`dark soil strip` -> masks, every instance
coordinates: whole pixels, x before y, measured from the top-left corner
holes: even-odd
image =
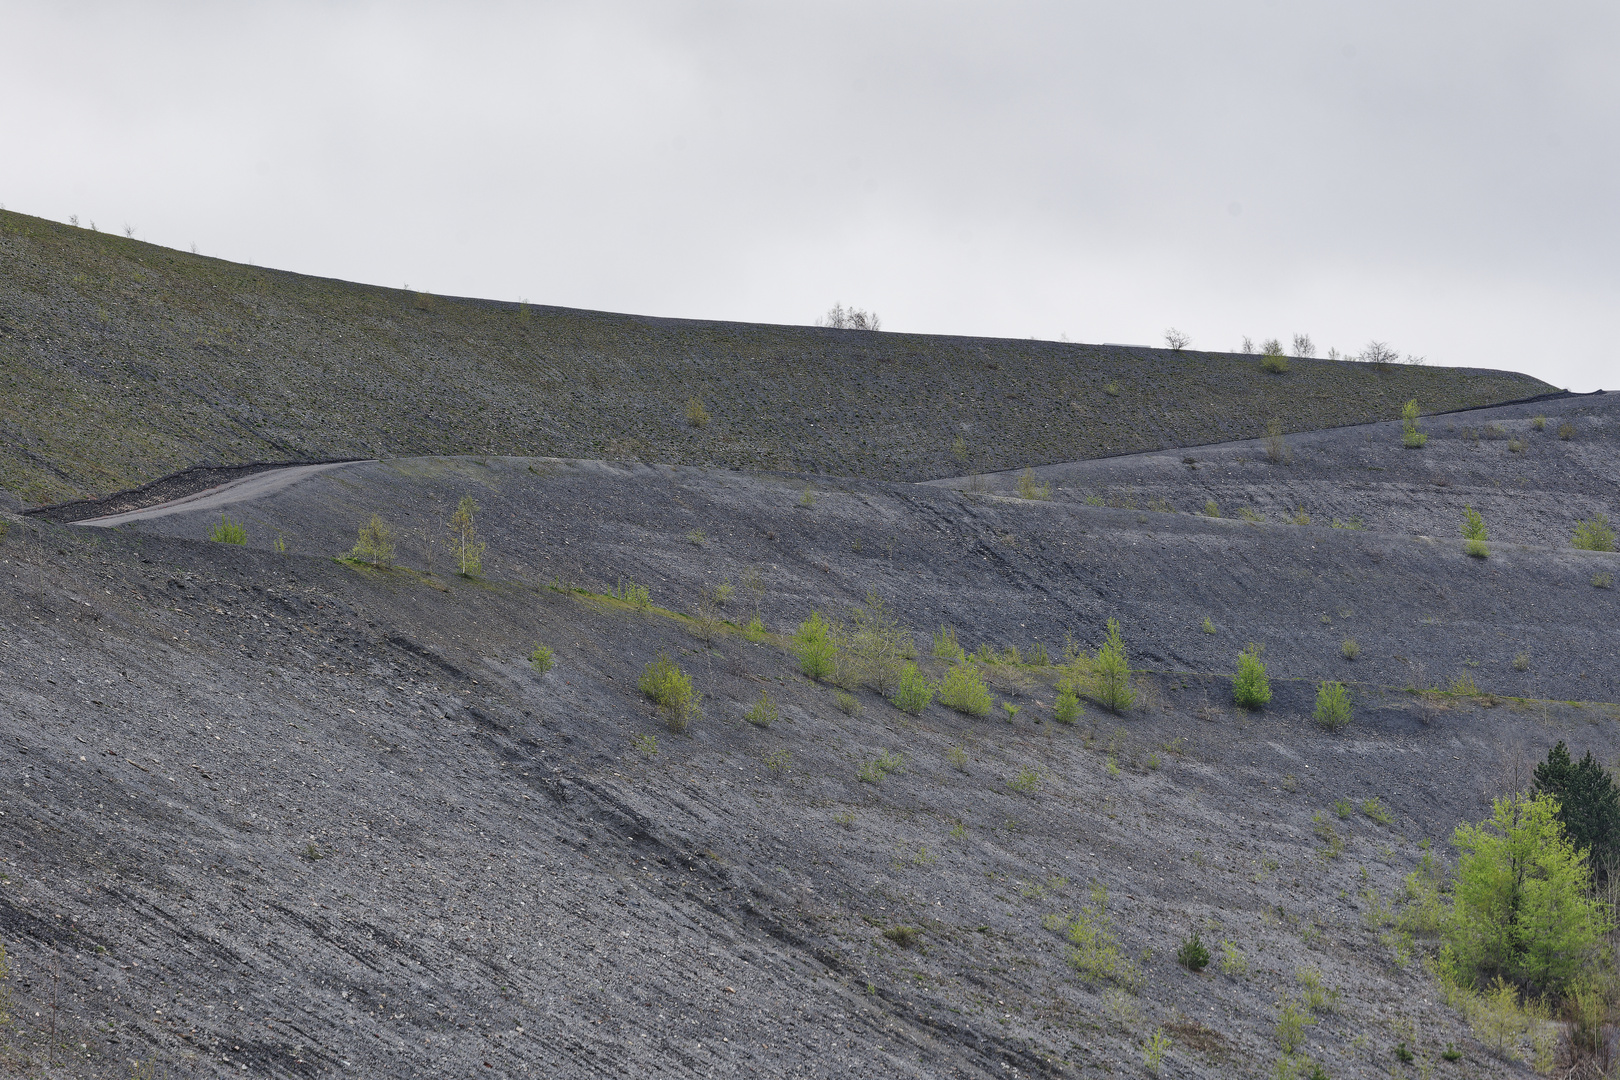
[[[249,463],[225,466],[193,466],[124,492],[110,494],[101,498],[82,499],[23,511],[27,515],[62,524],[142,509],[194,494],[249,475],[287,467],[369,460],[365,458],[323,458],[323,459]]]

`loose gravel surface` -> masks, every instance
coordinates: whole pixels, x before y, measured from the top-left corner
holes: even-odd
[[[1164,1076],[1257,1075],[1272,1068],[1278,1009],[1311,970],[1340,995],[1308,1030],[1307,1052],[1335,1077],[1387,1076],[1398,1040],[1458,1076],[1510,1075],[1521,1068],[1476,1044],[1386,914],[1426,852],[1448,859],[1446,838],[1561,739],[1610,761],[1617,754],[1616,592],[1590,583],[1620,556],[1573,552],[1514,513],[1551,504],[1507,499],[1487,512],[1504,541],[1482,563],[1443,531],[1282,525],[900,484],[542,458],[396,459],[340,466],[245,500],[98,528],[14,518],[0,548],[0,784],[0,913],[21,1027],[8,1060],[30,1075],[129,1076],[131,1059],[156,1060],[174,1076],[1073,1076],[1134,1073],[1154,1032],[1171,1038]],[[1121,717],[1090,706],[1075,726],[1053,721],[1050,667],[988,665],[996,700],[1022,706],[979,720],[933,705],[914,718],[863,689],[855,715],[798,672],[779,638],[695,637],[699,594],[724,580],[739,587],[722,613],[738,624],[754,609],[743,576],[760,569],[763,621],[783,632],[815,608],[837,616],[874,590],[920,635],[948,622],[970,647],[1096,644],[1106,618],[1119,618],[1140,676],[1141,701]],[[678,661],[704,695],[703,716],[673,734],[635,689],[644,665],[661,652]],[[1099,885],[1124,964],[1114,978],[1082,978],[1054,919],[1093,910]],[[474,495],[488,549],[481,578],[452,575],[443,523],[462,494]],[[1233,709],[1227,672],[1246,641],[1264,643],[1277,698],[1258,714]],[[400,567],[385,572],[334,561],[373,512],[397,528]],[[1346,678],[1357,700],[1351,727],[1330,735],[1309,721],[1316,679]],[[1175,947],[1193,927],[1235,959],[1195,976],[1176,964]],[[1456,517],[1450,489],[1413,485],[1407,497],[1443,523]],[[628,577],[649,587],[656,610],[643,612],[601,595]],[[202,540],[223,512],[247,525],[245,549]],[[1483,695],[1414,695],[1405,688],[1467,675]],[[40,1064],[54,996],[63,1065]],[[556,667],[541,676],[525,660],[539,641],[555,649]],[[768,728],[743,717],[764,693],[779,711]],[[1553,446],[1497,464],[1499,480]]]
[[[189,466],[432,454],[538,454],[793,470],[906,481],[1258,435],[1273,416],[1296,430],[1393,417],[1412,396],[1433,410],[1513,400],[1556,389],[1516,372],[1295,360],[1287,374],[1267,374],[1254,356],[1127,347],[669,319],[460,298],[349,283],[236,264],[0,210],[0,506],[41,505],[126,490]],[[709,419],[694,425],[687,408],[695,398]]]

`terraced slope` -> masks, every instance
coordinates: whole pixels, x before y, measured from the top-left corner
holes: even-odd
[[[1409,397],[1437,411],[1516,399],[1554,389],[1522,374],[1466,369],[1392,367],[1299,359],[1280,377],[1261,372],[1254,357],[1016,340],[931,336],[665,319],[424,295],[235,264],[0,211],[0,497],[37,505],[125,489],[197,463],[475,453],[633,459],[914,480],[1255,436],[1273,416],[1295,431],[1392,417]],[[712,419],[695,428],[685,418],[688,399],[700,398]]]

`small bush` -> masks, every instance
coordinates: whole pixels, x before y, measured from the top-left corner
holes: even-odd
[[[1275,1029],[1276,1038],[1284,1053],[1293,1054],[1303,1045],[1305,1033],[1305,1027],[1316,1023],[1315,1018],[1307,1011],[1301,1011],[1293,1000],[1287,1000],[1281,1006]]]
[[[970,457],[970,450],[963,436],[957,435],[953,441],[950,452],[952,459],[958,463],[965,465]]]
[[[1007,782],[1010,789],[1021,794],[1032,794],[1038,790],[1041,784],[1040,774],[1032,768],[1022,767],[1015,777]]]
[[[790,766],[792,754],[789,750],[779,749],[761,757],[763,762],[773,773],[787,772]]]
[[[1331,732],[1340,730],[1351,721],[1351,702],[1349,693],[1342,682],[1328,680],[1320,683],[1318,688],[1314,716],[1317,723],[1323,728]]]
[[[1417,426],[1417,421],[1419,417],[1419,407],[1416,399],[1411,399],[1402,408],[1403,438],[1403,447],[1408,448],[1421,448],[1426,445],[1428,436],[1420,431]]]
[[[663,653],[653,661],[649,662],[638,682],[638,687],[645,696],[656,703],[666,719],[667,725],[672,732],[679,733],[684,731],[693,717],[698,713],[699,697],[687,675]]]
[[[960,663],[965,657],[965,651],[958,641],[957,636],[953,628],[942,624],[939,630],[933,637],[932,656],[955,663]]]
[[[814,612],[809,619],[800,624],[792,640],[794,650],[804,674],[812,679],[824,680],[832,676],[837,648],[833,638],[832,628],[818,612]]]
[[[1195,973],[1201,972],[1210,962],[1211,954],[1202,942],[1198,930],[1194,929],[1183,941],[1177,951],[1177,959],[1180,964]]]
[[[740,633],[745,640],[756,644],[768,639],[769,631],[756,611],[743,627]]]
[[[1053,708],[1053,720],[1067,725],[1075,723],[1079,714],[1079,699],[1073,689],[1066,687],[1058,691]]]
[[[1611,588],[1613,584],[1613,575],[1608,572],[1597,572],[1591,580],[1591,584],[1595,587],[1603,589]]]
[[[895,706],[912,715],[920,715],[932,701],[938,689],[937,685],[927,678],[913,662],[907,662],[901,670],[899,683],[890,699]]]
[[[1515,655],[1512,665],[1514,670],[1518,672],[1523,672],[1527,670],[1530,664],[1530,657],[1528,652],[1522,651]]]
[[[1143,1062],[1148,1071],[1156,1075],[1161,1064],[1166,1054],[1173,1044],[1160,1026],[1149,1039],[1145,1040],[1142,1046]]]
[[[1209,635],[1215,635],[1217,632],[1217,627],[1210,618],[1206,616],[1203,621],[1202,628],[1203,632]]]
[[[803,490],[800,497],[798,505],[803,508],[809,509],[813,507],[815,503],[815,492],[812,486],[807,485]]]
[[[964,744],[958,744],[950,747],[946,753],[947,761],[956,769],[965,773],[969,758]]]
[[[760,699],[751,707],[744,717],[748,722],[758,727],[767,728],[779,718],[779,708],[771,701],[766,693],[762,692]]]
[[[1026,468],[1020,476],[1017,483],[1017,487],[1020,497],[1027,500],[1049,500],[1051,496],[1051,484],[1038,482],[1032,468]]]
[[[1359,656],[1359,644],[1352,638],[1345,638],[1341,644],[1341,654],[1346,661],[1355,661]]]
[[[1265,521],[1264,516],[1249,507],[1245,506],[1240,508],[1238,512],[1239,518],[1251,524],[1259,524]]]
[[[1240,949],[1231,940],[1223,940],[1220,945],[1221,951],[1221,957],[1218,963],[1219,970],[1226,975],[1236,977],[1247,973],[1248,967],[1246,958]]]
[[[1099,703],[1115,713],[1123,713],[1134,704],[1135,692],[1130,683],[1130,672],[1126,650],[1117,620],[1109,619],[1107,623],[1107,637],[1094,662],[1093,685]]]
[[[1544,416],[1535,416],[1531,422],[1531,427],[1537,431],[1544,431],[1548,419]]]
[[[1363,801],[1361,805],[1362,812],[1371,819],[1381,825],[1390,825],[1393,821],[1393,813],[1375,796]]]
[[[529,660],[533,670],[540,674],[544,674],[554,667],[554,654],[551,648],[542,644],[537,644],[530,656]]]
[[[245,528],[241,523],[232,521],[222,514],[220,523],[210,528],[209,539],[214,542],[241,546],[246,544],[246,535]]]
[[[1567,441],[1573,438],[1575,434],[1575,429],[1573,424],[1566,421],[1557,429],[1557,434],[1560,439]]]
[[[1207,517],[1214,518],[1220,518],[1221,516],[1218,505],[1214,499],[1208,499],[1204,505],[1203,512]]]
[[[1466,506],[1460,532],[1465,540],[1465,551],[1469,556],[1482,559],[1488,557],[1489,551],[1486,541],[1488,537],[1487,528],[1482,516],[1470,506]]]
[[[1001,706],[1007,715],[1007,720],[1010,724],[1021,710],[1021,706],[1009,701],[1002,701]]]
[[[349,559],[369,563],[376,567],[387,567],[392,565],[395,552],[395,547],[392,530],[379,515],[373,514],[368,522],[360,527],[355,545],[348,554]]]
[[[858,767],[858,779],[863,782],[878,784],[889,774],[900,770],[903,765],[903,755],[884,750],[875,758]]]
[[[1045,667],[1051,664],[1050,654],[1043,643],[1037,641],[1028,654],[1027,661],[1030,666]]]
[[[735,596],[735,589],[728,579],[724,579],[719,583],[713,586],[709,592],[709,597],[717,607],[723,607]]]
[[[1051,917],[1042,924],[1064,931],[1069,944],[1069,962],[1084,979],[1091,980],[1108,980],[1132,991],[1139,981],[1139,976],[1127,958],[1122,954],[1107,911],[1107,890],[1101,884],[1092,884],[1090,901],[1073,918]]]
[[[901,948],[908,949],[912,947],[920,941],[922,933],[919,929],[908,926],[894,926],[883,931],[883,936]]]
[[[1283,428],[1280,419],[1274,418],[1267,423],[1266,455],[1268,460],[1274,464],[1286,464],[1291,462],[1292,454],[1283,437]]]
[[[1507,444],[1508,452],[1521,453],[1526,449],[1526,442],[1519,439],[1510,439]]]
[[[651,605],[650,591],[645,587],[638,584],[631,579],[620,579],[617,589],[611,595],[639,611],[644,612],[650,609]]]
[[[1288,372],[1289,366],[1287,358],[1280,354],[1264,354],[1260,360],[1260,366],[1266,372],[1274,374],[1282,374]]]
[[[1616,534],[1605,514],[1600,513],[1577,524],[1572,539],[1572,545],[1575,549],[1602,552],[1612,552],[1616,550]]]
[[[633,748],[648,756],[655,756],[658,752],[657,737],[649,732],[633,736],[631,741]]]
[[[1250,643],[1239,656],[1236,674],[1233,683],[1234,697],[1237,705],[1251,710],[1261,708],[1270,702],[1272,696],[1265,666],[1260,657],[1264,647],[1256,643]]]
[[[1349,800],[1342,798],[1338,798],[1333,804],[1332,808],[1336,816],[1342,820],[1349,818],[1353,812],[1354,808],[1353,804]]]
[[[992,703],[990,694],[983,681],[977,666],[971,662],[963,661],[955,664],[947,672],[938,690],[938,700],[943,705],[962,714],[983,717],[989,713]]]
[[[686,402],[685,412],[687,423],[694,428],[701,428],[706,427],[710,419],[709,414],[700,399],[693,397]]]
[[[851,716],[858,716],[862,709],[860,701],[847,691],[840,690],[835,693],[835,702],[840,711]]]

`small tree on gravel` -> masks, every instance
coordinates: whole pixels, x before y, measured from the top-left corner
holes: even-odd
[[[1097,654],[1092,671],[1092,681],[1097,700],[1106,708],[1116,713],[1124,713],[1134,704],[1135,692],[1131,685],[1128,658],[1117,620],[1109,619],[1107,623],[1107,638]]]
[[[1489,557],[1489,549],[1486,542],[1488,537],[1486,525],[1482,516],[1470,506],[1466,506],[1460,532],[1465,540],[1465,551],[1471,557],[1483,559]]]
[[[1573,533],[1572,544],[1575,549],[1604,552],[1612,552],[1616,550],[1616,534],[1605,514],[1600,513],[1578,523]]]
[[[379,515],[374,513],[368,522],[360,527],[356,543],[347,556],[354,561],[366,562],[378,568],[392,566],[395,550],[392,530]]]
[[[1317,723],[1327,731],[1338,731],[1347,725],[1351,718],[1351,704],[1349,692],[1342,682],[1330,680],[1319,683],[1314,714]]]
[[[1182,331],[1172,327],[1165,331],[1164,337],[1167,347],[1173,351],[1180,351],[1190,344],[1190,337]]]
[[[817,612],[813,612],[809,619],[800,624],[793,636],[792,643],[802,671],[807,677],[823,681],[833,674],[835,655],[837,651],[830,624]]]
[[[877,314],[853,307],[845,308],[840,301],[834,305],[824,316],[817,320],[816,325],[829,328],[877,331],[881,329],[881,320]]]
[[[463,496],[450,520],[448,526],[457,555],[461,576],[470,577],[481,572],[481,560],[487,545],[478,539],[474,518],[479,508],[471,496]]]
[[[1234,699],[1239,706],[1252,710],[1261,708],[1270,702],[1272,695],[1265,666],[1260,658],[1263,651],[1263,645],[1250,642],[1240,654],[1233,683]]]
[[[1533,781],[1535,791],[1553,796],[1559,800],[1558,817],[1573,845],[1589,852],[1589,863],[1595,875],[1601,879],[1609,877],[1620,849],[1620,792],[1607,772],[1589,750],[1579,762],[1573,760],[1565,743],[1561,739],[1549,752],[1547,759],[1536,766]]]
[[[962,657],[947,671],[939,690],[939,700],[942,705],[963,714],[982,717],[988,714],[992,703],[990,694],[983,681],[977,665]]]
[[[1402,411],[1403,433],[1403,446],[1410,449],[1421,448],[1426,444],[1428,436],[1418,430],[1417,425],[1419,414],[1419,407],[1416,399],[1411,399],[1404,405]]]

